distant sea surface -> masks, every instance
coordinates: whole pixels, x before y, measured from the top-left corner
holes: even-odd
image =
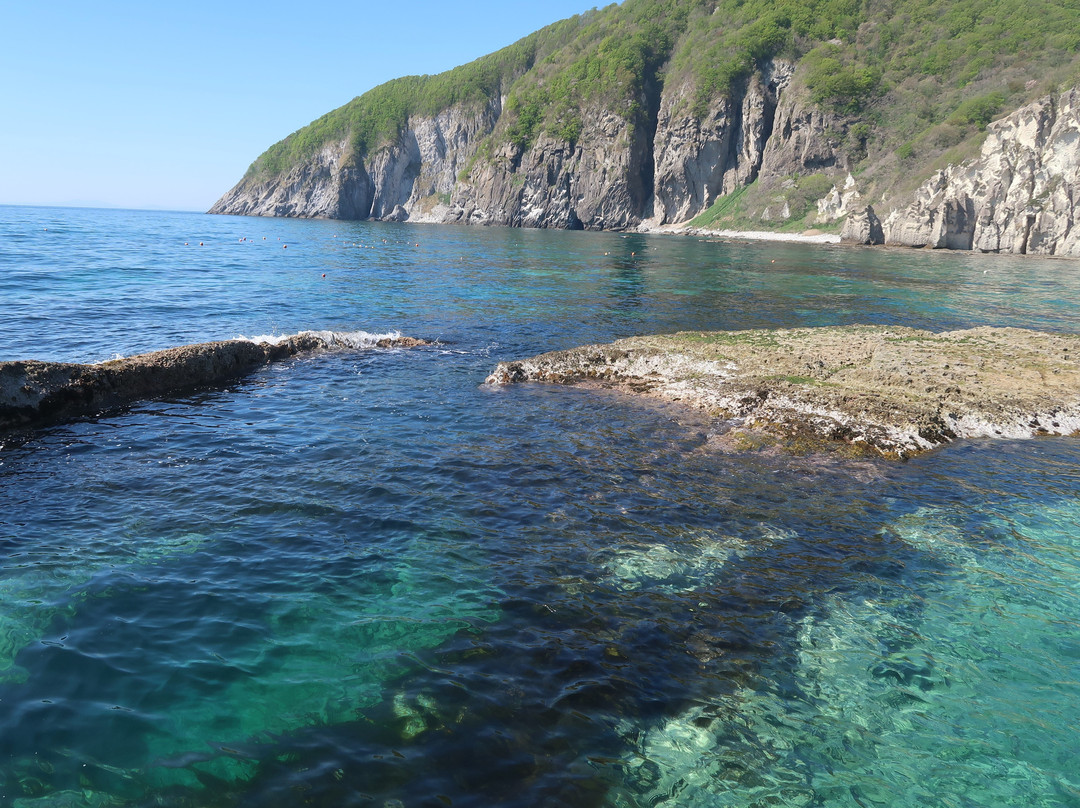
[[[497,361],[642,333],[874,323],[943,330],[990,324],[1080,333],[1080,261],[613,234],[241,218],[179,213],[0,207],[0,358],[91,362],[194,342],[315,330],[406,334],[440,341],[422,349],[337,351],[277,364],[229,385],[50,428],[0,445],[0,805],[16,808],[547,806],[702,808],[716,806],[1080,806],[1080,439],[965,441],[906,463],[716,453],[708,437],[721,427],[700,415],[608,392],[535,385],[493,389],[481,385]]]

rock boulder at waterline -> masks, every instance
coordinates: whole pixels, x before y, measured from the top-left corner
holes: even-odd
[[[303,332],[292,336],[261,342],[240,339],[189,345],[95,364],[44,362],[32,360],[0,362],[0,430],[8,429],[96,414],[137,401],[219,385],[239,378],[265,365],[304,353],[343,347],[357,347],[349,341],[342,342],[331,332]],[[372,347],[412,347],[429,343],[423,340],[394,335],[371,339]]]

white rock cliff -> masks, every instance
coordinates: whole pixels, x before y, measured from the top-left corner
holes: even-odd
[[[1075,227],[1080,216],[1080,89],[1075,88],[1055,97],[1047,96],[990,125],[979,158],[938,172],[916,192],[914,200],[905,209],[893,211],[884,222],[885,243],[889,244],[1011,253],[1080,256],[1080,228]]]

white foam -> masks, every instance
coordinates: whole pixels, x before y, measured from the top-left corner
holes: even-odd
[[[251,336],[239,335],[236,339],[258,343],[276,345],[295,336],[314,336],[322,340],[328,347],[335,348],[361,349],[375,347],[379,341],[387,339],[396,340],[401,339],[401,333],[397,331],[381,333],[372,333],[361,330],[349,332],[339,332],[327,330],[306,330],[294,335],[265,335]]]

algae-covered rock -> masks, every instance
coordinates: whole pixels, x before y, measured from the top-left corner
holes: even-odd
[[[488,385],[535,381],[569,384],[597,383],[695,406],[732,422],[727,443],[738,447],[741,433],[762,433],[778,437],[787,445],[803,447],[838,442],[872,454],[904,459],[967,436],[1020,438],[1047,434],[1068,435],[1080,433],[1080,336],[1051,334],[1013,328],[982,328],[940,333],[898,327],[847,326],[843,327],[725,332],[690,332],[623,339],[610,344],[587,346],[499,364],[487,380]]]

